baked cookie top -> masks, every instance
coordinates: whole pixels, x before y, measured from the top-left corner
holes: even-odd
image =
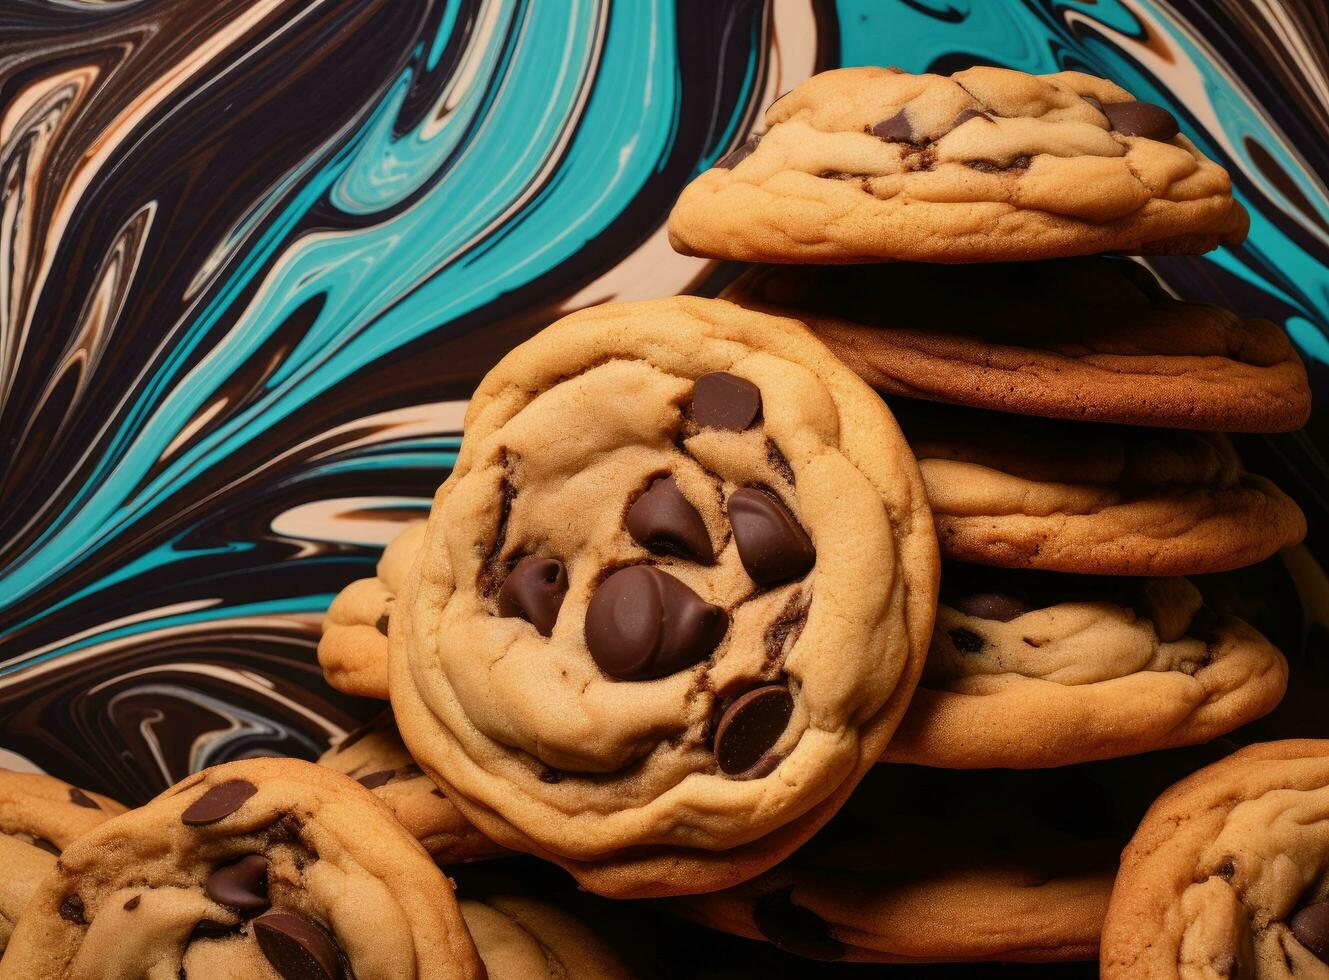
[[[935,605],[937,564],[934,533],[913,459],[883,402],[800,325],[713,300],[684,298],[592,308],[566,317],[511,353],[484,379],[471,403],[456,468],[435,499],[416,572],[391,621],[389,687],[401,734],[412,755],[487,837],[564,864],[593,892],[642,896],[719,888],[772,864],[814,831],[880,753],[905,707],[922,666]]]
[[[316,764],[290,759],[256,759],[224,764],[187,778],[144,806],[106,821],[66,847],[54,872],[43,881],[16,928],[0,966],[0,977],[27,980],[100,980],[107,977],[252,977],[256,980],[337,980],[397,977],[418,980],[479,978],[484,974],[458,910],[450,882],[372,793],[347,777]]]
[[[1306,527],[1300,508],[1268,480],[1245,472],[1229,441],[1220,434],[1070,422],[988,412],[897,398],[891,402],[922,470],[943,553],[948,558],[1004,567],[1118,575],[1186,575],[1229,570],[1257,562],[1304,538]]]
[[[1101,972],[1105,980],[1159,980],[1197,977],[1300,978],[1329,976],[1329,828],[1329,740],[1293,740],[1251,745],[1185,779],[1162,795],[1148,812],[1123,855],[1103,934]]]
[[[1242,620],[1214,612],[1194,585],[1184,578],[1126,578],[1020,571],[950,563],[944,567],[941,599],[925,676],[884,756],[886,760],[956,768],[1036,768],[1071,764],[1208,741],[1273,710],[1286,690],[1288,667],[1283,655]]]
[[[426,849],[438,863],[446,865],[500,856],[510,852],[485,838],[415,763],[402,742],[390,712],[384,712],[374,720],[349,734],[320,757],[318,763],[354,778],[384,802],[398,820]]]
[[[1250,219],[1232,196],[1229,176],[1179,133],[1177,121],[1165,108],[1141,102],[1112,82],[1077,72],[1034,75],[1004,68],[976,67],[947,76],[907,74],[895,68],[861,67],[827,71],[800,84],[767,108],[765,130],[686,186],[669,218],[670,243],[683,254],[761,262],[827,264],[899,260],[964,263],[1052,258],[1108,251],[1165,254],[1196,253],[1244,239]]]
[[[1306,370],[1284,330],[1268,320],[1244,318],[1215,305],[1174,299],[1146,267],[1124,258],[1096,256],[1036,263],[1003,263],[965,267],[903,263],[854,267],[764,266],[746,272],[721,295],[741,306],[804,320],[854,371],[883,393],[1039,416],[1175,428],[1262,432],[1285,431],[1303,426],[1311,409]]]

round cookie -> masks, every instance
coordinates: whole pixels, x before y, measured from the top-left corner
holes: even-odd
[[[410,522],[386,547],[377,565],[375,577],[353,581],[335,596],[324,617],[318,651],[319,663],[329,684],[343,693],[387,700],[387,635],[393,604],[403,587],[424,536],[425,521]]]
[[[390,631],[390,690],[401,734],[412,755],[486,837],[563,865],[589,890],[622,898],[687,893],[725,887],[775,864],[824,822],[885,747],[921,672],[935,606],[938,561],[925,496],[911,455],[881,400],[799,324],[742,310],[723,301],[684,298],[592,308],[566,317],[508,355],[483,381],[470,406],[456,468],[435,499],[422,552]]]
[[[1109,81],[1073,71],[1039,76],[1003,68],[975,67],[949,76],[908,74],[894,68],[860,67],[823,72],[799,85],[767,108],[765,131],[686,186],[668,219],[671,244],[684,254],[757,262],[831,264],[900,260],[963,263],[1042,259],[1112,251],[1149,254],[1199,253],[1244,239],[1250,219],[1231,193],[1230,177],[1178,132],[1177,121],[1163,108],[1135,101],[1130,93]]]
[[[907,263],[852,267],[768,266],[747,271],[721,295],[741,306],[804,320],[843,361],[883,393],[1028,415],[1175,428],[1253,432],[1289,431],[1306,423],[1311,407],[1306,370],[1283,328],[1265,319],[1245,319],[1216,305],[1172,299],[1146,267],[1124,258],[1096,256],[1055,261],[958,267]]]
[[[148,977],[195,978],[242,976],[265,980],[342,980],[346,978],[480,978],[484,973],[459,913],[450,882],[372,793],[343,775],[314,764],[290,759],[258,759],[222,764],[188,778],[149,803],[90,830],[64,850],[55,873],[45,879],[19,922],[0,966],[0,978],[90,980]]]
[[[530,896],[504,893],[460,900],[460,909],[491,980],[630,980],[634,975],[614,950],[596,933],[575,917],[547,902]]]
[[[396,818],[425,848],[438,863],[446,865],[496,857],[508,852],[485,837],[471,825],[412,759],[402,742],[391,713],[385,712],[373,721],[352,732],[320,757],[318,763],[352,777],[372,791],[393,813]]]
[[[1135,754],[1211,740],[1272,711],[1286,690],[1288,669],[1283,655],[1241,619],[1213,614],[1194,585],[1184,578],[1111,578],[985,568],[951,563],[944,567],[941,599],[928,664],[913,700],[883,759],[947,768],[1042,768]]]
[[[1266,980],[1329,976],[1329,881],[1324,877],[1329,855],[1329,740],[1290,740],[1252,745],[1174,785],[1153,804],[1123,855],[1121,870],[1114,887],[1103,934],[1101,976],[1107,980],[1178,980],[1182,978],[1239,977]]]
[[[1186,575],[1224,571],[1255,563],[1304,538],[1307,526],[1299,507],[1268,480],[1245,472],[1228,440],[1219,434],[1067,422],[985,412],[925,402],[895,399],[891,402],[922,470],[944,557],[1003,567],[1117,575]]]
[[[4,950],[19,916],[43,879],[54,869],[57,856],[79,836],[126,809],[123,805],[102,795],[85,791],[48,775],[0,770],[0,861],[6,869],[0,879],[0,953]]]

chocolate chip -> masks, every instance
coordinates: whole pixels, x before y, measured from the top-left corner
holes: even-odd
[[[562,562],[554,558],[529,556],[522,559],[505,578],[497,602],[502,617],[521,617],[531,623],[541,635],[550,636],[568,588],[567,572]]]
[[[389,633],[390,619],[390,613],[386,612],[377,619],[375,624],[375,628],[382,636],[387,637]]]
[[[977,593],[958,598],[949,603],[955,610],[965,615],[981,619],[1008,622],[1031,611],[1033,607],[1021,599],[1002,593]]]
[[[990,122],[992,118],[987,112],[970,107],[963,110],[954,118],[951,124],[951,129],[953,130],[973,118],[978,117]]]
[[[382,786],[388,782],[395,776],[397,771],[393,769],[374,772],[358,778],[360,784],[368,789],[372,790]]]
[[[58,911],[61,918],[75,924],[86,925],[85,908],[82,899],[75,892],[65,896],[60,903]]]
[[[714,165],[716,168],[731,169],[751,155],[760,143],[763,134],[753,134],[743,144],[733,150]]]
[[[284,980],[341,980],[344,974],[340,949],[322,928],[302,918],[288,913],[270,912],[254,920],[253,926],[258,945],[269,962]]]
[[[729,498],[728,511],[739,556],[750,577],[760,585],[772,585],[800,578],[812,569],[816,559],[815,549],[807,534],[783,505],[771,495],[754,488],[736,490]]]
[[[845,954],[845,946],[830,935],[827,923],[811,910],[792,901],[792,887],[763,895],[753,906],[753,920],[758,930],[773,944],[784,951],[810,959],[822,961],[840,960]]]
[[[1320,902],[1304,907],[1295,913],[1289,924],[1293,935],[1299,943],[1320,960],[1329,964],[1329,902]]]
[[[635,566],[616,571],[598,587],[587,608],[585,627],[586,644],[598,665],[611,676],[626,680],[646,680],[672,674],[705,659],[723,639],[730,619],[724,610],[706,602],[679,580],[651,566]]]
[[[871,134],[882,140],[894,143],[913,144],[917,142],[917,137],[905,111],[902,109],[894,115],[871,126]]]
[[[714,560],[713,547],[705,524],[696,508],[682,495],[673,476],[665,476],[654,481],[646,492],[633,503],[626,514],[626,525],[634,540],[654,553],[675,555],[703,564],[712,564]]]
[[[1178,120],[1166,109],[1154,104],[1138,101],[1102,104],[1101,110],[1107,118],[1113,130],[1125,136],[1137,136],[1158,141],[1168,141],[1179,134]]]
[[[125,902],[122,908],[127,911],[132,911],[138,908],[141,902],[141,895],[135,895]]]
[[[71,802],[76,805],[85,808],[100,810],[100,806],[83,791],[75,787],[70,787],[68,793]]]
[[[1081,98],[1097,110],[1102,111],[1103,105],[1101,101],[1095,97],[1090,95],[1085,95]]]
[[[793,710],[793,700],[788,688],[782,684],[770,684],[751,690],[737,698],[723,711],[715,730],[715,753],[721,772],[739,779],[761,778],[773,770],[780,760],[771,750],[786,729]]]
[[[250,798],[257,792],[257,787],[252,783],[245,780],[231,780],[214,786],[190,805],[182,814],[181,819],[186,826],[201,826],[216,822],[234,813]]]
[[[33,841],[33,845],[40,849],[58,857],[62,853],[60,848],[48,839],[37,837]]]
[[[960,627],[949,629],[948,634],[956,650],[961,653],[978,653],[984,648],[985,642],[980,635],[970,630]]]
[[[403,779],[411,779],[424,775],[422,768],[413,762],[396,770],[397,776]]]
[[[218,868],[209,876],[204,889],[207,896],[217,903],[239,910],[248,911],[267,907],[269,903],[267,896],[267,879],[269,863],[264,856],[254,853],[245,856],[235,862]]]
[[[698,425],[704,428],[717,428],[732,431],[744,431],[753,425],[759,416],[762,404],[760,389],[750,381],[725,372],[714,372],[700,377],[694,382],[692,403],[693,415]]]

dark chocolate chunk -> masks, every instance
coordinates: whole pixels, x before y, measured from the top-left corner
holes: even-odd
[[[141,895],[135,895],[126,901],[123,906],[123,909],[127,911],[132,911],[139,907],[141,900]]]
[[[634,540],[654,553],[675,555],[703,564],[712,564],[714,560],[713,546],[703,519],[694,506],[685,498],[672,475],[656,479],[647,491],[632,504],[626,515],[626,525]]]
[[[961,653],[978,653],[984,648],[985,642],[980,635],[970,630],[960,627],[949,629],[948,634],[956,650]]]
[[[1329,902],[1320,902],[1303,907],[1295,913],[1289,923],[1293,935],[1298,942],[1321,961],[1329,963]]]
[[[62,853],[60,848],[48,839],[37,837],[33,839],[33,845],[40,849],[59,857]]]
[[[985,111],[970,107],[963,110],[957,114],[951,124],[951,129],[953,130],[973,118],[980,117],[987,121],[992,121],[992,117]]]
[[[1033,610],[1032,606],[1020,599],[1007,594],[995,593],[978,593],[965,596],[952,600],[949,604],[957,611],[972,617],[1003,622],[1008,622]]]
[[[725,708],[716,727],[714,741],[716,758],[722,773],[741,779],[759,778],[770,773],[780,760],[771,750],[786,729],[793,710],[793,699],[786,685],[770,684],[751,690],[737,698]]]
[[[205,894],[217,903],[239,910],[248,911],[268,907],[267,889],[268,860],[260,854],[254,853],[245,856],[230,864],[219,867],[209,877],[205,885]]]
[[[234,813],[251,797],[257,792],[257,788],[253,783],[243,780],[232,780],[214,786],[191,804],[183,813],[181,817],[183,824],[190,826],[200,826],[218,821]]]
[[[723,638],[730,622],[726,611],[706,602],[681,581],[651,566],[633,566],[614,573],[600,585],[590,602],[586,614],[585,635],[588,648],[598,665],[611,676],[626,680],[646,680],[672,674],[707,658]]]
[[[873,125],[871,129],[871,134],[884,141],[896,143],[913,144],[917,142],[917,137],[905,111],[902,109],[894,115]]]
[[[389,633],[390,619],[390,613],[386,612],[377,619],[375,625],[376,629],[382,636],[387,637]]]
[[[85,808],[100,810],[100,806],[83,791],[75,787],[70,787],[68,793],[71,802],[78,806]]]
[[[1137,136],[1158,141],[1168,141],[1179,134],[1178,120],[1166,109],[1154,104],[1138,101],[1102,104],[1101,110],[1107,118],[1113,130],[1125,136]]]
[[[744,431],[755,423],[760,414],[762,401],[760,389],[750,381],[725,372],[715,372],[698,377],[694,383],[692,404],[694,420],[703,428],[717,428],[732,431]]]
[[[816,557],[814,547],[807,534],[783,505],[771,495],[753,488],[736,490],[729,498],[728,511],[739,556],[750,577],[760,585],[772,585],[800,578],[813,568]]]
[[[498,598],[500,616],[525,618],[541,635],[550,636],[568,588],[568,580],[566,570],[562,562],[554,558],[527,556],[516,565],[503,582]]]
[[[764,134],[754,134],[743,143],[717,162],[714,167],[724,169],[731,169],[747,158],[758,146]]]
[[[344,974],[340,949],[324,930],[317,925],[296,915],[279,912],[271,912],[253,920],[254,933],[260,948],[275,970],[286,980],[341,980]]]
[[[791,887],[763,895],[754,905],[753,920],[758,930],[773,944],[784,951],[813,960],[832,961],[841,959],[845,953],[845,946],[829,934],[827,923],[811,909],[793,903]]]
[[[387,783],[397,774],[397,770],[393,769],[378,771],[359,777],[357,781],[362,785],[368,789],[375,789]]]
[[[62,919],[75,924],[86,925],[85,908],[81,897],[75,893],[70,893],[63,898],[58,909],[59,914]]]

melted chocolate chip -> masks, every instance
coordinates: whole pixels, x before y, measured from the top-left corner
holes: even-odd
[[[715,753],[720,771],[737,779],[759,778],[768,774],[778,765],[779,757],[771,751],[786,729],[793,710],[793,700],[788,688],[782,684],[770,684],[755,689],[740,696],[725,708],[715,728]]]
[[[597,664],[609,675],[624,680],[645,680],[669,675],[704,660],[722,640],[730,622],[726,611],[706,602],[681,581],[651,566],[635,566],[617,571],[601,584],[588,605],[585,624],[586,643]]]
[[[254,853],[245,856],[235,862],[218,868],[209,876],[204,889],[207,896],[219,904],[243,911],[250,911],[267,907],[269,903],[267,896],[267,881],[269,862],[264,856]]]
[[[126,911],[132,911],[138,908],[141,902],[141,895],[135,895],[124,903],[123,908]]]
[[[1032,606],[1021,599],[1007,594],[994,592],[972,594],[952,600],[949,604],[957,611],[965,615],[977,618],[1002,622],[1008,622],[1033,610]]]
[[[983,650],[985,642],[979,634],[961,627],[949,629],[948,634],[956,650],[961,653],[977,653]]]
[[[75,787],[70,787],[68,792],[70,800],[73,804],[85,808],[100,810],[100,806],[83,791]]]
[[[845,954],[845,946],[830,935],[827,923],[811,910],[792,901],[792,888],[786,888],[763,896],[754,904],[753,919],[758,930],[771,942],[784,951],[810,959],[822,961],[840,960]]]
[[[190,805],[182,814],[181,819],[186,826],[199,826],[214,823],[232,814],[257,792],[257,788],[254,784],[244,780],[231,780],[214,786]]]
[[[1321,961],[1329,963],[1329,902],[1319,902],[1302,908],[1295,913],[1289,923],[1293,935],[1298,942]]]
[[[764,134],[753,134],[743,144],[733,150],[714,165],[716,168],[731,169],[751,155],[759,144]]]
[[[992,118],[987,112],[970,107],[963,110],[955,117],[951,124],[952,130],[967,122],[973,118],[978,117],[990,122]]]
[[[527,556],[516,565],[503,582],[498,599],[499,614],[504,617],[521,617],[531,623],[541,635],[550,636],[568,588],[568,580],[566,570],[562,562],[554,558]]]
[[[378,771],[359,777],[357,781],[366,788],[372,790],[382,786],[391,780],[398,773],[394,768],[386,770]]]
[[[655,480],[647,491],[632,504],[626,515],[626,525],[634,540],[654,553],[675,555],[703,564],[712,564],[714,560],[713,547],[705,524],[699,513],[680,491],[673,476],[667,476]]]
[[[375,624],[375,628],[382,636],[387,637],[389,633],[390,619],[390,613],[386,612],[377,619]]]
[[[70,893],[63,898],[59,906],[58,911],[61,918],[74,924],[86,925],[85,908],[81,897],[75,893]]]
[[[729,498],[728,511],[739,556],[750,577],[760,585],[773,585],[800,578],[813,568],[816,557],[814,548],[807,534],[783,505],[768,493],[752,488],[736,490]]]
[[[38,837],[33,839],[33,845],[42,850],[52,854],[58,857],[62,853],[60,848],[48,839]]]
[[[302,918],[288,913],[272,912],[253,920],[254,933],[260,948],[267,959],[284,980],[341,980],[344,974],[340,949],[322,928]]]
[[[725,372],[714,372],[700,377],[694,382],[692,404],[693,416],[698,425],[704,428],[716,428],[732,431],[744,431],[755,423],[760,414],[762,402],[760,389],[750,381]]]
[[[871,126],[871,134],[880,139],[887,142],[909,144],[915,144],[918,140],[906,113],[903,109],[894,115]]]
[[[1179,134],[1179,126],[1177,120],[1166,108],[1146,102],[1131,101],[1127,102],[1102,104],[1101,110],[1107,118],[1113,130],[1125,136],[1137,136],[1158,141],[1169,141]]]

